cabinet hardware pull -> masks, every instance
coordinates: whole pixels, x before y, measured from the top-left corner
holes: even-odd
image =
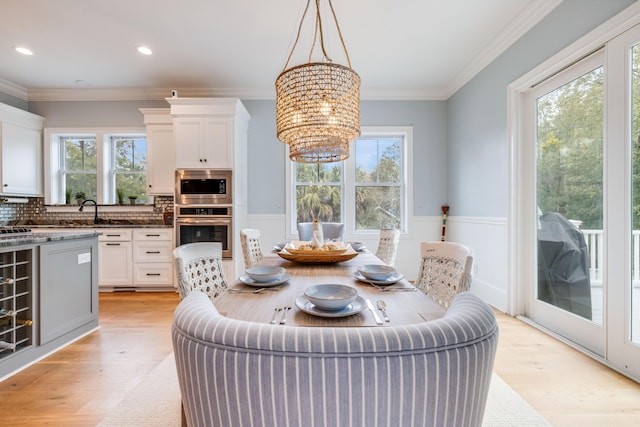
[[[150,276],[160,276],[160,273],[148,273],[145,275]]]
[[[108,246],[118,246],[121,244],[119,243],[107,243]]]
[[[106,237],[119,237],[122,235],[118,234],[106,234]]]
[[[146,251],[147,254],[160,254],[160,251]]]
[[[160,235],[158,234],[146,234],[147,237],[160,237]]]

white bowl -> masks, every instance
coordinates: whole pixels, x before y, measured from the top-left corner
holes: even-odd
[[[365,278],[372,280],[376,280],[383,281],[391,277],[396,270],[390,266],[379,264],[373,264],[371,265],[364,265],[357,267],[357,271],[361,273]]]
[[[258,282],[269,282],[274,281],[279,279],[283,276],[286,271],[285,268],[280,267],[258,266],[256,267],[252,267],[246,270],[246,274],[252,279]]]
[[[304,293],[308,300],[312,302],[318,309],[325,310],[339,310],[345,307],[355,300],[358,295],[358,291],[354,288],[350,286],[338,284],[321,284],[309,287],[305,289]]]

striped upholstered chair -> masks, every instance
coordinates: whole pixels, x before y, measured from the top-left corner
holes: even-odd
[[[425,426],[480,426],[483,419],[498,339],[498,329],[492,309],[470,292],[458,295],[443,318],[418,324],[392,327],[309,327],[279,326],[242,321],[221,316],[206,295],[195,292],[188,295],[177,308],[172,329],[172,337],[185,418],[189,427],[228,426],[348,426],[352,427]]]

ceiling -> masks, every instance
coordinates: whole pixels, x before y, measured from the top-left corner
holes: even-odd
[[[292,47],[305,4],[305,0],[111,0],[0,0],[0,91],[28,100],[97,99],[163,99],[176,89],[180,96],[229,96],[247,99],[275,99],[274,80],[283,69]],[[446,99],[561,2],[557,0],[332,0],[353,68],[361,76],[361,95],[363,99]],[[321,7],[328,56],[336,63],[347,64],[331,15],[324,0]],[[312,21],[307,19],[289,67],[307,62],[312,38]],[[26,46],[34,52],[31,57],[15,53],[14,46]],[[145,56],[136,51],[137,45],[146,45],[153,50],[153,55]],[[315,53],[312,60],[322,60]]]

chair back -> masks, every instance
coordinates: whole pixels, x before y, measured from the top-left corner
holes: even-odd
[[[344,232],[344,223],[326,222],[322,222],[323,238],[326,241],[342,241]],[[304,241],[308,241],[312,240],[313,234],[313,222],[303,222],[297,224],[299,240]]]
[[[173,252],[176,268],[176,273],[178,281],[178,287],[181,299],[183,299],[190,293],[194,291],[199,291],[208,295],[210,299],[214,299],[228,288],[228,284],[223,270],[222,259],[222,244],[218,242],[198,242],[183,245],[176,247]]]
[[[498,328],[494,313],[488,305],[471,293],[459,294],[445,315],[440,319],[409,325],[377,327],[298,327],[249,322],[222,316],[204,295],[192,293],[177,306],[172,329],[172,341],[186,422],[189,427],[232,426],[353,426],[386,427],[391,426],[481,427],[489,389],[498,340]]]
[[[260,230],[256,229],[244,229],[240,231],[240,238],[244,261],[245,268],[250,268],[262,260],[263,256],[260,240]]]
[[[450,242],[431,241],[421,243],[421,263],[415,285],[419,289],[428,295],[441,306],[447,309],[457,294],[470,290],[473,259],[472,251],[467,247],[461,244]]]
[[[394,266],[400,237],[400,232],[396,229],[381,229],[380,231],[378,247],[375,255],[385,263],[390,266]]]

